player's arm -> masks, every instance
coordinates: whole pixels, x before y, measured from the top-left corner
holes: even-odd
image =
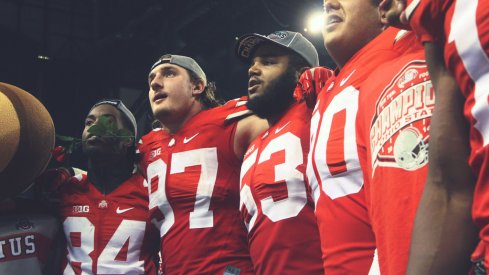
[[[264,131],[270,127],[267,120],[259,118],[255,115],[251,115],[244,118],[238,121],[234,139],[234,151],[236,155],[239,159],[242,159],[248,147],[253,140],[260,134]]]
[[[326,67],[314,67],[304,70],[299,78],[299,79],[296,87],[294,91],[294,97],[298,102],[305,101],[307,105],[312,109],[316,103],[317,96],[326,84],[327,81],[334,75],[334,71]]]
[[[463,104],[464,100],[452,75],[444,66],[442,52],[434,44],[426,43],[425,48],[427,62],[430,74],[436,93],[436,103],[430,126],[429,157],[429,168],[426,185],[416,215],[410,252],[407,274],[467,274],[470,263],[470,254],[473,250],[477,241],[477,231],[472,221],[471,216],[472,199],[475,185],[475,178],[467,162],[470,151],[469,144],[469,131],[468,124],[463,115]]]

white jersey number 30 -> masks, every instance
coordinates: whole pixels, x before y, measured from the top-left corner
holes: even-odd
[[[363,177],[359,162],[356,141],[356,133],[355,124],[358,108],[358,91],[353,86],[349,86],[334,97],[323,114],[321,119],[321,114],[316,111],[311,120],[311,149],[308,156],[307,174],[316,203],[319,196],[319,186],[321,186],[321,190],[332,199],[334,199],[359,192],[363,184]]]

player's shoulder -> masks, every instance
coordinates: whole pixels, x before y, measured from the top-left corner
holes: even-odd
[[[149,186],[148,185],[144,177],[140,172],[136,170],[134,173],[126,182],[131,185],[134,186],[139,189],[145,189]]]
[[[405,12],[411,28],[417,35],[418,40],[422,42],[431,42],[442,43],[446,39],[444,36],[443,28],[449,27],[449,25],[445,26],[445,22],[449,15],[449,10],[454,4],[455,0],[424,1],[418,0],[407,0]],[[450,31],[445,30],[446,34]]]
[[[279,121],[290,121],[295,124],[300,123],[309,123],[312,111],[307,105],[306,102],[297,102],[291,105],[291,106]]]
[[[401,30],[393,27],[388,27],[383,31],[376,37],[371,41],[360,51],[362,56],[375,56],[377,63],[384,62],[382,61],[390,59],[389,51],[393,53],[392,54],[396,53],[393,48],[394,43],[398,35]],[[380,52],[386,56],[378,56]]]
[[[68,195],[80,193],[86,193],[89,189],[88,187],[90,183],[88,178],[87,171],[74,167],[70,167],[66,169],[70,172],[70,177],[66,178],[62,183],[57,183],[60,185],[58,189],[61,195]]]
[[[362,81],[374,70],[385,62],[397,57],[400,53],[394,49],[395,38],[400,30],[392,27],[389,27],[372,40],[354,55],[337,74],[336,79],[341,78],[351,79],[351,83],[355,78],[357,82]],[[345,82],[339,86],[344,86]]]
[[[201,122],[217,124],[221,125],[225,125],[239,120],[252,114],[250,110],[246,108],[247,97],[242,97],[234,99],[228,101],[223,105],[209,109],[204,111],[199,114],[199,121]]]
[[[444,13],[446,13],[449,8],[455,3],[455,0],[441,0],[435,1],[413,0],[406,0],[406,7],[405,11],[407,19],[410,20],[415,12],[430,15],[432,16],[432,19],[437,18]],[[425,19],[427,18],[429,17],[425,17]]]
[[[124,197],[130,200],[132,200],[134,196],[135,197],[147,196],[148,192],[147,190],[148,186],[147,182],[144,177],[139,171],[135,170],[131,177],[130,177],[122,184],[118,190],[117,190],[119,194],[124,194],[123,198]],[[131,194],[131,196],[127,196],[127,194]]]
[[[398,78],[401,76],[401,81],[410,81],[420,77],[420,79],[426,79],[427,71],[424,50],[423,46],[418,40],[414,32],[404,30],[400,30],[395,37],[393,43],[393,49],[399,53],[399,56],[385,62],[375,70],[372,74],[371,80],[375,80],[377,78]],[[402,74],[406,73],[406,75]]]
[[[412,31],[403,30],[399,30],[393,41],[393,49],[403,55],[409,54],[414,52],[422,54],[424,57],[424,50],[423,46],[418,40],[414,32]]]
[[[155,143],[161,141],[163,137],[168,133],[162,129],[164,128],[157,128],[153,129],[149,132],[141,137],[137,144],[137,153],[140,154],[144,154],[147,150],[149,148]]]
[[[365,87],[372,89],[377,89],[380,85],[384,86],[382,94],[383,94],[387,91],[397,90],[402,91],[408,89],[415,88],[417,84],[430,81],[430,77],[428,71],[423,51],[415,51],[402,55],[397,58],[385,63],[372,72],[365,85]]]

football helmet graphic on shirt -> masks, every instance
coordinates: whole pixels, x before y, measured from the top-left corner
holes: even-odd
[[[424,140],[422,135],[419,130],[413,127],[408,127],[400,132],[394,144],[394,155],[396,163],[402,168],[410,171],[415,170],[425,165],[428,161],[428,144]]]

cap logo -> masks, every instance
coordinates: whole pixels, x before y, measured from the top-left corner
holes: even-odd
[[[268,38],[272,39],[273,40],[283,39],[287,37],[288,36],[287,32],[282,31],[278,31],[273,33],[269,35],[268,34]]]
[[[241,51],[241,55],[246,58],[250,57],[251,51],[258,42],[262,40],[262,39],[255,37],[250,37],[250,38],[243,41]]]
[[[313,44],[299,33],[290,31],[285,31],[276,31],[266,36],[256,33],[243,35],[238,39],[238,43],[235,48],[237,56],[244,61],[250,61],[251,56],[261,43],[268,42],[275,44],[281,47],[285,47],[296,53],[305,60],[307,64],[311,66],[319,66],[318,54]]]

